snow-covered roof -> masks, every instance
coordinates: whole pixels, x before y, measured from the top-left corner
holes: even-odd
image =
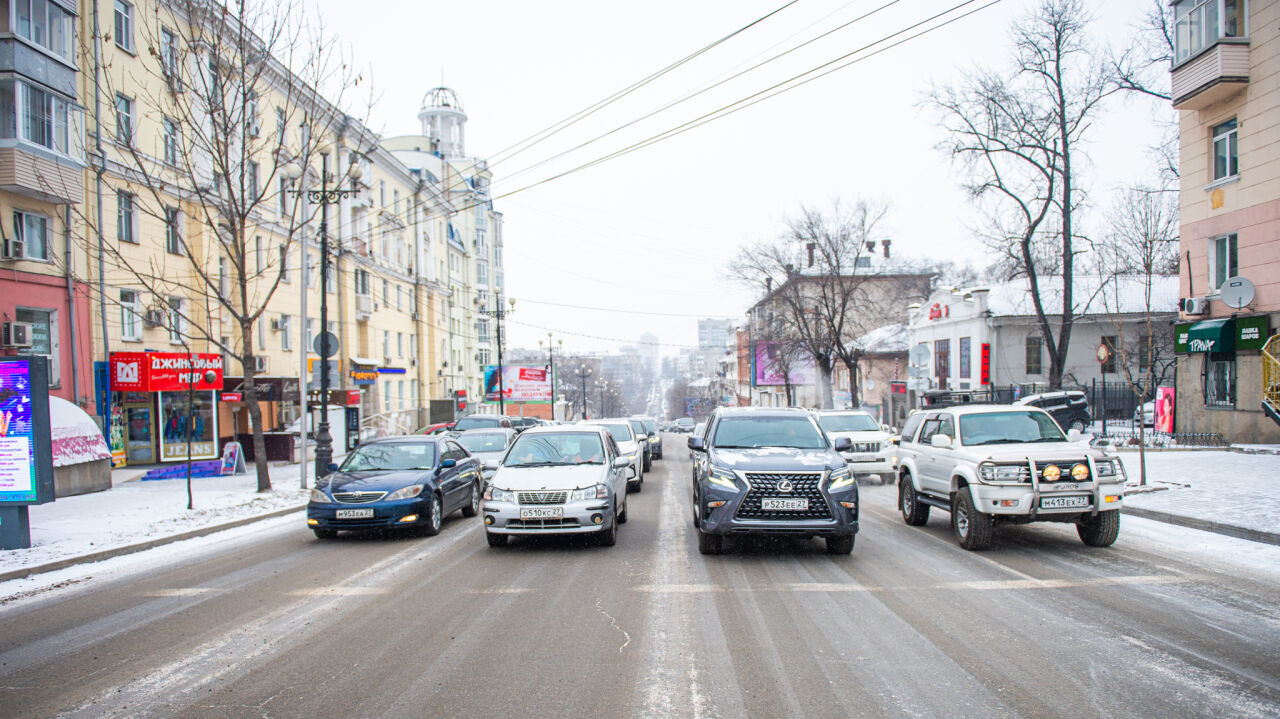
[[[897,323],[876,328],[855,340],[854,344],[863,351],[870,352],[890,353],[895,352],[907,352],[909,345],[908,325],[904,323]]]
[[[52,453],[55,468],[110,458],[111,454],[102,434],[97,425],[85,412],[71,402],[52,395],[49,400]]]
[[[1146,311],[1145,293],[1147,278],[1140,276],[1113,277],[1094,275],[1075,275],[1074,280],[1073,302],[1076,315],[1127,313],[1141,313]],[[961,289],[961,294],[988,289],[987,308],[993,316],[1029,316],[1035,314],[1029,282],[1025,277],[1010,281]],[[1179,294],[1179,278],[1175,276],[1156,276],[1151,279],[1151,311],[1176,313]],[[1061,311],[1062,297],[1062,277],[1054,276],[1039,278],[1039,291],[1045,311],[1053,315]]]

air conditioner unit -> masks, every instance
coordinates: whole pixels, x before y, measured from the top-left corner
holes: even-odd
[[[268,358],[264,356],[254,356],[253,358],[254,372],[266,372],[268,368]]]
[[[34,327],[31,323],[19,322],[3,322],[2,338],[0,336],[0,346],[12,348],[32,348],[32,336]]]
[[[158,309],[149,309],[144,312],[143,318],[145,326],[152,327],[162,326],[165,322],[165,316],[164,312]]]
[[[1203,315],[1207,313],[1209,308],[1209,300],[1206,298],[1182,298],[1180,301],[1180,310],[1186,315]]]
[[[3,259],[10,260],[20,260],[25,258],[25,244],[23,240],[16,238],[7,238],[3,244]]]
[[[283,318],[272,318],[270,324],[271,330],[278,332],[284,330],[284,322]]]

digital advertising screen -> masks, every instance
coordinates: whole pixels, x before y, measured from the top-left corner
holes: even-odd
[[[53,500],[52,461],[49,421],[47,364],[43,357],[0,357],[0,504],[37,504]]]

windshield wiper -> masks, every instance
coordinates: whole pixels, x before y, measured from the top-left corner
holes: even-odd
[[[1009,444],[1026,443],[1033,440],[1012,439],[1004,438],[997,439],[993,439],[975,443],[971,443],[967,446],[978,446],[996,444]]]
[[[517,467],[530,467],[553,466],[566,466],[574,463],[556,461],[539,461],[535,462],[525,462],[508,465],[506,466]]]
[[[715,448],[718,449],[750,449],[759,448],[759,445],[716,445]]]

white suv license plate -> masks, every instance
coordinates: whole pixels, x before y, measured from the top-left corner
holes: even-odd
[[[760,501],[762,510],[785,511],[804,511],[808,510],[808,498],[787,499],[771,498],[764,498]]]
[[[1090,506],[1089,497],[1074,496],[1072,497],[1041,497],[1040,506],[1043,509],[1076,508],[1086,508]]]
[[[876,460],[876,456],[872,454],[855,454],[847,456],[847,462],[871,462]]]
[[[351,519],[372,518],[374,515],[374,510],[371,508],[363,508],[361,509],[340,509],[336,510],[336,519]]]
[[[558,519],[563,517],[563,507],[542,507],[540,508],[521,508],[520,513],[520,519]]]

